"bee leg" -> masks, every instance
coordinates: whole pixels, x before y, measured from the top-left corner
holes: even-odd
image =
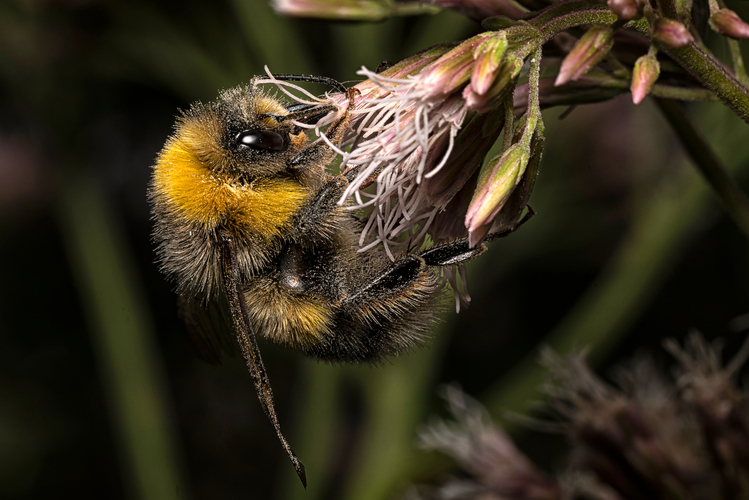
[[[326,165],[332,161],[336,154],[335,148],[331,147],[326,141],[319,139],[311,144],[303,150],[291,161],[289,165],[292,170],[299,168],[304,165]],[[331,144],[336,147],[341,144],[344,134],[347,130],[350,119],[350,113],[354,106],[354,99],[358,92],[356,88],[349,88],[347,91],[349,103],[346,110],[342,116],[327,128],[326,135]]]
[[[326,240],[331,239],[337,230],[340,217],[346,215],[346,209],[337,204],[349,184],[345,177],[339,175],[329,179],[311,200],[302,207],[296,217],[292,231],[292,237],[295,241],[303,242],[314,236]]]
[[[445,266],[457,265],[472,259],[480,255],[488,249],[483,243],[474,247],[470,247],[468,238],[458,240],[431,247],[419,253],[419,256],[424,259],[425,263],[429,266],[436,266],[440,267]],[[512,233],[528,221],[536,212],[528,205],[528,211],[522,219],[512,227],[500,232],[491,233],[487,236],[485,241],[489,242],[499,238],[505,237]]]
[[[299,458],[295,455],[281,431],[276,412],[269,380],[262,361],[256,339],[251,325],[244,295],[241,274],[237,259],[235,242],[230,235],[223,235],[222,261],[223,283],[241,351],[252,377],[258,397],[265,414],[273,426],[299,477],[305,489],[307,485],[305,469]]]

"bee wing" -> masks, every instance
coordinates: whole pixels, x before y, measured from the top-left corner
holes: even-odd
[[[217,365],[221,363],[223,355],[227,354],[234,355],[237,351],[237,347],[231,327],[231,317],[228,304],[224,296],[207,302],[201,297],[193,297],[179,296],[178,303],[179,313],[184,322],[189,337],[199,356],[206,362]]]

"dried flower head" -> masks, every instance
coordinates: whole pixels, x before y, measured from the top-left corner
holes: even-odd
[[[551,376],[545,388],[558,422],[537,423],[539,427],[564,432],[571,443],[570,459],[556,478],[548,476],[532,464],[501,430],[491,425],[484,409],[454,388],[449,388],[447,399],[456,422],[435,422],[420,433],[422,444],[428,448],[441,450],[454,458],[471,477],[461,481],[452,481],[433,498],[472,500],[495,499],[553,499],[584,498],[594,500],[618,500],[648,498],[676,498],[690,500],[749,497],[749,432],[749,411],[746,395],[735,386],[736,371],[749,355],[749,340],[725,369],[721,366],[719,349],[710,346],[697,334],[691,334],[684,348],[669,340],[665,345],[679,361],[675,385],[659,374],[650,359],[641,357],[619,372],[616,386],[606,383],[593,373],[580,353],[562,358],[546,349],[542,356]]]
[[[506,434],[499,428],[493,425],[486,410],[477,402],[466,395],[457,387],[447,386],[444,396],[454,421],[437,420],[422,429],[419,433],[419,441],[422,448],[442,451],[456,460],[466,472],[470,473],[475,479],[474,487],[470,489],[470,483],[457,483],[462,485],[463,494],[469,491],[472,495],[464,498],[526,499],[530,500],[555,499],[560,497],[559,487],[553,479],[535,467],[525,455],[518,450]],[[451,489],[456,489],[456,483],[451,484]]]

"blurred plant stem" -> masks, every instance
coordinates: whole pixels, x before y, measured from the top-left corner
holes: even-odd
[[[682,179],[669,179],[670,187],[651,185],[637,202],[629,232],[616,254],[583,296],[553,331],[545,338],[544,342],[559,353],[568,354],[576,347],[589,349],[588,359],[593,367],[607,357],[641,314],[673,268],[680,252],[693,235],[707,209],[710,191],[701,178],[688,170],[685,165]],[[540,388],[544,379],[544,371],[538,363],[538,354],[535,350],[517,363],[502,379],[487,391],[481,399],[495,416],[509,412],[526,412],[530,403],[541,401]],[[746,143],[746,130],[727,119],[725,130],[711,129],[709,137],[722,154],[731,170],[746,169],[749,151],[739,146]],[[718,123],[716,112],[726,121],[726,109],[710,109],[713,116],[705,116],[705,123]]]
[[[709,183],[715,193],[720,199],[725,209],[741,231],[749,238],[749,200],[726,171],[710,146],[693,125],[689,116],[681,103],[662,99],[656,99],[657,104],[669,123],[697,168]]]
[[[177,450],[175,431],[172,427],[163,366],[154,339],[154,331],[147,308],[142,299],[145,295],[137,278],[138,274],[127,250],[128,246],[117,230],[117,224],[111,218],[102,194],[90,179],[70,167],[64,177],[57,209],[60,228],[87,321],[112,419],[125,475],[125,483],[131,485],[129,497],[150,500],[186,499],[191,496],[180,454]]]
[[[300,392],[305,395],[298,412],[301,417],[295,424],[296,429],[305,429],[297,444],[299,455],[308,465],[309,489],[305,491],[296,484],[288,471],[283,474],[284,487],[279,498],[290,499],[325,499],[326,486],[342,478],[333,475],[334,444],[341,441],[341,389],[344,381],[351,381],[363,389],[366,420],[362,428],[351,466],[351,474],[346,476],[342,498],[360,500],[389,498],[394,492],[407,486],[410,479],[423,471],[424,456],[415,447],[416,429],[427,415],[429,403],[434,394],[432,377],[448,340],[446,335],[436,332],[428,347],[402,356],[386,366],[381,368],[331,366],[307,360],[304,364],[303,386]],[[440,330],[449,331],[449,324]]]
[[[357,454],[355,467],[344,488],[343,498],[349,500],[378,500],[391,497],[396,491],[407,486],[419,452],[415,447],[416,435],[415,430],[427,415],[427,403],[434,393],[432,377],[435,372],[435,364],[440,358],[447,339],[437,331],[433,343],[428,349],[420,349],[398,359],[385,368],[363,374],[367,420],[361,432],[362,440]]]

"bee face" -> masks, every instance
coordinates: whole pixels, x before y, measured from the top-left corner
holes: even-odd
[[[196,104],[178,122],[175,138],[194,154],[195,160],[200,162],[216,175],[226,176],[228,183],[236,179],[249,180],[283,174],[288,168],[288,164],[306,145],[308,141],[306,134],[292,123],[289,111],[276,99],[265,94],[255,87],[240,87],[223,92],[217,102],[208,105]]]

